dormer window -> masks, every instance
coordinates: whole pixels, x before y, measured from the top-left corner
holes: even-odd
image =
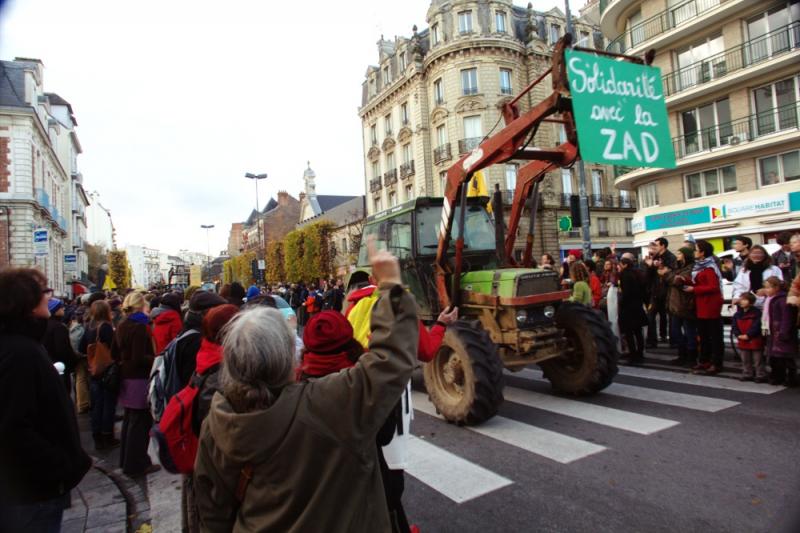
[[[401,71],[405,71],[405,70],[407,66],[407,59],[406,52],[404,51],[400,53],[399,62],[400,60],[400,67]]]
[[[439,24],[438,23],[431,25],[431,41],[434,46],[439,44],[441,39],[440,32]]]
[[[383,80],[384,86],[386,86],[391,82],[389,66],[388,65],[383,68]]]
[[[502,33],[506,33],[506,13],[503,11],[497,11],[495,19],[496,21],[496,31]]]
[[[376,95],[377,91],[375,78],[374,77],[369,80],[369,94],[372,96]]]
[[[458,13],[459,29],[460,34],[472,33],[472,11],[463,11]]]
[[[550,44],[555,44],[558,40],[560,37],[560,26],[556,24],[551,24],[550,27]]]

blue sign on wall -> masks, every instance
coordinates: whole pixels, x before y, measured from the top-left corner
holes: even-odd
[[[789,211],[800,211],[800,191],[796,192],[789,193]]]
[[[646,230],[654,230],[672,228],[698,224],[709,223],[711,220],[710,209],[707,205],[684,210],[662,213],[651,215],[645,217],[645,226]]]

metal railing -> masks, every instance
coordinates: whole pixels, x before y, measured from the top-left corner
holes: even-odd
[[[438,164],[444,161],[446,161],[452,158],[450,143],[446,143],[434,149],[434,163]]]
[[[501,94],[508,95],[512,95],[513,93],[512,87],[501,86]]]
[[[50,202],[49,196],[43,189],[37,188],[35,191],[35,197],[37,202],[45,209],[49,211],[51,207]]]
[[[587,199],[589,206],[593,208],[614,209],[637,209],[636,201],[633,195],[624,196],[620,195],[602,195],[590,194]],[[573,194],[565,193],[561,193],[558,198],[559,206],[563,208],[570,208],[570,198]]]
[[[598,230],[598,236],[601,237],[608,237],[609,235],[609,231],[607,230]]]
[[[415,166],[413,160],[409,161],[409,162],[401,164],[400,169],[400,175],[401,179],[405,179],[415,174]]]
[[[382,186],[381,179],[380,177],[372,179],[369,182],[369,186],[370,192],[375,192],[380,191]]]
[[[462,88],[462,95],[466,96],[478,94],[478,87],[476,86],[468,86]]]
[[[679,136],[673,139],[675,154],[678,159],[698,153],[737,145],[744,142],[748,142],[765,135],[798,128],[800,113],[800,102],[791,104],[763,111],[763,112]]]
[[[696,86],[711,82],[733,72],[744,69],[800,47],[800,21],[796,21],[743,44],[731,48],[673,72],[662,76],[665,96],[669,96]]]
[[[469,138],[465,138],[458,141],[458,145],[459,155],[462,155],[466,153],[470,152],[478,146],[479,146],[483,138],[481,137],[473,137]]]
[[[436,105],[443,105],[445,101],[443,96],[437,95],[436,95],[434,99]]]
[[[383,179],[383,183],[385,187],[387,187],[396,183],[398,179],[397,174],[397,169],[391,169],[384,173]]]
[[[721,0],[688,0],[661,12],[628,30],[612,41],[607,47],[607,51],[618,53],[624,53],[631,48],[635,47],[672,29],[691,21],[697,17],[712,9],[721,5]]]

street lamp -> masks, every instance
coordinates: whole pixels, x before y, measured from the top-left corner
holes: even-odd
[[[258,191],[258,181],[268,177],[266,173],[260,174],[246,173],[245,177],[255,181],[256,191],[256,209],[257,217],[256,224],[257,222],[258,240],[257,259],[259,272],[261,269],[261,264],[263,244],[262,239],[261,230]]]
[[[206,230],[207,236],[207,270],[208,280],[211,281],[210,264],[210,238],[209,233],[210,229],[216,227],[212,224],[213,225],[201,225],[200,227]]]

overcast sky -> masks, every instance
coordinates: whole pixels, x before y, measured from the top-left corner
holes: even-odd
[[[56,92],[72,104],[79,124],[78,133],[84,152],[78,159],[86,189],[99,191],[102,204],[112,211],[120,245],[141,244],[172,252],[183,248],[206,251],[206,235],[200,224],[215,224],[211,234],[212,254],[226,248],[230,223],[246,218],[256,202],[253,182],[242,177],[245,172],[268,173],[269,178],[259,184],[260,207],[279,190],[286,190],[296,198],[303,186],[302,175],[308,159],[317,175],[318,194],[364,194],[360,119],[357,114],[366,67],[377,62],[376,40],[383,36],[410,35],[414,23],[423,30],[430,0],[352,0],[336,2],[313,0],[292,4],[238,0],[215,2],[200,0],[143,0],[125,3],[102,0],[8,0],[0,15],[0,58],[10,60],[16,56],[40,58],[45,66],[44,85],[46,92]],[[543,10],[564,2],[553,0],[536,0],[533,8]],[[570,3],[575,12],[586,0],[576,0]]]

